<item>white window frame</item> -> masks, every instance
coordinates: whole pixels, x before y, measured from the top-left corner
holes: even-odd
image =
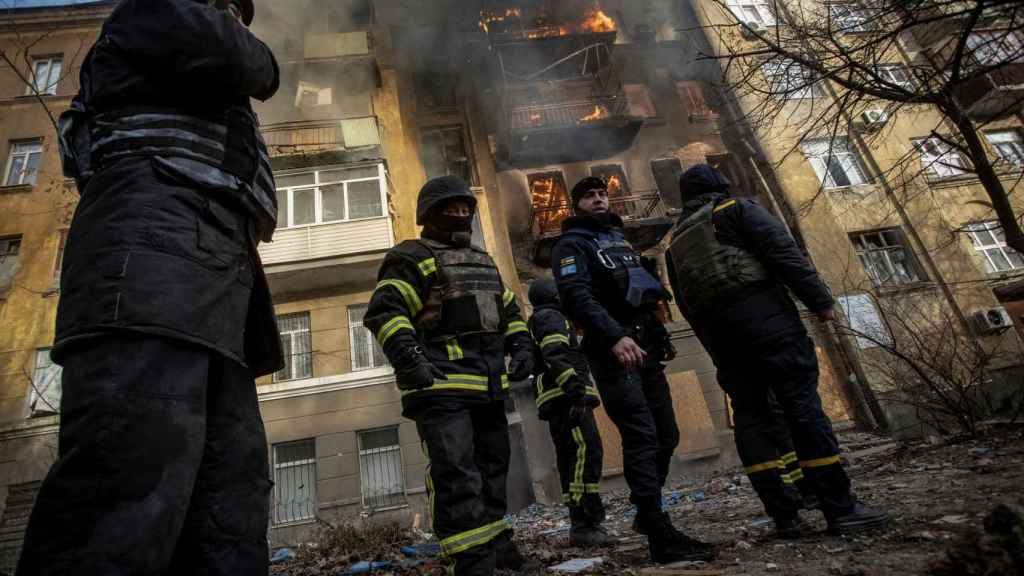
[[[981,66],[992,66],[1012,62],[1024,62],[1024,43],[1020,34],[1014,31],[1002,30],[1000,31],[982,31],[969,34],[967,40],[967,47],[974,62]]]
[[[348,305],[348,312],[350,347],[351,364],[353,372],[373,369],[387,366],[388,362],[380,346],[372,332],[364,326],[363,320],[368,304]],[[359,365],[356,348],[357,334],[361,329],[365,334],[365,340],[371,348],[368,352],[370,361],[368,365],[363,366]],[[380,363],[376,362],[379,354]],[[362,311],[358,316],[353,314]]]
[[[885,229],[854,232],[850,234],[851,241],[854,245],[855,251],[866,273],[876,287],[887,288],[917,285],[926,281],[925,275],[918,262],[915,254],[908,244],[902,230],[898,228],[887,228]],[[904,279],[897,276],[896,272],[899,267],[894,264],[893,253],[902,252],[902,257],[908,277]],[[878,235],[885,245],[881,247],[867,247],[863,237],[873,234]],[[878,256],[884,269],[880,271],[878,264],[871,256]],[[890,243],[886,236],[895,237],[896,243]],[[886,272],[884,278],[881,272]]]
[[[803,153],[812,166],[824,189],[835,189],[868,184],[868,179],[859,155],[853,147],[849,137],[836,137],[834,138],[818,138],[805,141],[801,146]],[[836,170],[840,171],[850,184],[838,184],[835,180]]]
[[[921,158],[922,165],[932,178],[946,178],[962,176],[968,173],[969,169],[967,162],[960,153],[951,146],[936,137],[914,139],[913,143]]]
[[[276,192],[285,192],[286,210],[286,222],[278,222],[278,230],[293,228],[307,228],[312,226],[327,225],[384,218],[388,216],[387,189],[386,171],[383,162],[369,165],[322,167],[312,171],[306,170],[283,173],[277,176],[294,176],[312,173],[315,181],[311,184],[283,187],[278,187]],[[379,186],[381,211],[379,215],[370,216],[359,218],[351,218],[351,208],[349,202],[349,185],[361,182],[378,182]],[[343,184],[343,191],[345,210],[345,218],[336,220],[324,221],[322,191],[322,187]],[[314,189],[314,222],[301,224],[294,224],[294,192]],[[347,180],[321,180],[321,174],[334,171],[350,169],[368,168],[376,167],[378,172],[377,176]]]
[[[819,85],[820,80],[816,80],[810,83],[806,83],[805,72],[809,78],[810,72],[796,62],[785,62],[777,60],[771,60],[761,65],[761,71],[766,80],[770,95],[787,100],[811,99],[821,94],[821,89]]]
[[[3,186],[35,185],[37,180],[42,160],[42,139],[10,141],[10,150],[4,172]],[[22,168],[16,182],[11,182],[11,173],[16,157],[22,157]],[[37,156],[36,169],[31,175],[30,181],[26,181],[27,167],[32,156]]]
[[[1007,245],[1004,238],[1000,239],[995,232],[1002,232],[1002,226],[996,221],[989,221],[967,224],[965,228],[974,248],[985,267],[987,274],[999,274],[1024,269],[1024,258],[1012,248]],[[1009,268],[1000,270],[996,258],[1000,258],[1009,265]],[[993,240],[987,241],[986,236]]]
[[[315,520],[317,507],[317,477],[316,444],[315,439],[307,439],[291,442],[273,444],[273,459],[274,479],[272,520],[274,525],[284,525],[308,522]],[[301,447],[311,450],[312,457],[282,462],[281,454],[286,448]],[[304,485],[296,490],[304,489],[309,492],[307,497],[301,500],[291,499],[282,502],[283,493],[293,487],[299,481],[305,481]],[[301,506],[284,513],[288,506]]]
[[[30,417],[54,415],[59,414],[60,408],[62,367],[54,363],[50,357],[51,347],[36,349],[32,379],[32,385],[29,396],[29,407]]]
[[[370,430],[358,431],[357,436],[359,454],[360,488],[362,505],[364,509],[375,510],[382,510],[406,506],[404,463],[401,447],[400,432],[399,425]],[[388,472],[397,482],[394,490],[386,491],[379,488],[372,490],[371,482],[374,478],[374,468],[369,461],[371,459],[388,461]],[[364,435],[377,432],[389,431],[394,430],[396,440],[396,444],[375,448],[367,449],[363,447]],[[382,504],[378,504],[372,500],[382,498],[388,501]]]
[[[727,5],[734,16],[739,21],[748,24],[758,24],[766,27],[777,25],[777,19],[772,8],[773,4],[771,0],[727,0]]]
[[[25,96],[31,96],[37,93],[44,96],[57,94],[57,89],[63,70],[63,55],[37,57],[32,59],[31,64],[30,78],[31,83],[26,86]],[[37,70],[41,64],[45,66],[45,74],[40,75]],[[56,64],[56,77],[54,77],[54,68]]]
[[[22,236],[14,236],[12,237],[0,237],[0,273],[4,273],[0,277],[0,299],[4,296],[9,288],[17,271],[19,254],[21,250]],[[14,258],[13,262],[8,263],[8,258]]]
[[[862,6],[855,2],[833,2],[828,4],[829,18],[833,25],[834,30],[842,33],[855,32],[865,32],[874,29],[869,20],[868,15]]]
[[[284,368],[273,375],[273,382],[280,382],[313,378],[313,360],[311,320],[309,312],[298,312],[300,313],[278,315],[277,320],[279,327],[282,320],[291,318],[304,319],[305,326],[294,330],[288,330],[278,329],[282,340],[289,339],[289,346],[284,349],[294,351],[290,354],[286,354]],[[295,361],[295,357],[299,355],[295,353],[297,341],[303,338],[308,339],[308,351],[300,354],[309,356],[309,361],[302,364],[308,367],[308,373],[299,371],[299,363]]]
[[[1017,129],[1010,129],[1006,130],[999,130],[984,133],[989,143],[996,152],[1000,161],[1020,169],[1024,168],[1024,138],[1022,138],[1021,131]]]
[[[884,64],[876,66],[876,73],[885,81],[889,83],[900,87],[907,91],[915,91],[916,85],[907,67],[900,64]]]

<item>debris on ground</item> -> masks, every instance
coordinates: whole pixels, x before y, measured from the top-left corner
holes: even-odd
[[[587,558],[573,559],[556,565],[549,568],[552,572],[575,574],[583,573],[589,571],[598,565],[602,563],[604,559],[600,556],[595,558]]]
[[[1024,574],[1024,520],[1022,516],[1020,503],[1017,505],[999,504],[986,517],[983,522],[984,532],[972,530],[953,543],[943,559],[933,562],[929,573],[935,576],[975,576]]]

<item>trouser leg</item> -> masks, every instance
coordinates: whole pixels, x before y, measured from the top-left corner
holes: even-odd
[[[579,428],[580,434],[586,449],[582,478],[584,486],[583,496],[579,508],[579,516],[582,521],[590,525],[595,526],[602,524],[605,519],[605,510],[600,493],[600,484],[603,468],[603,445],[593,412],[589,410]]]
[[[481,495],[483,499],[485,511],[485,523],[503,522],[507,511],[507,478],[511,453],[510,440],[504,402],[500,401],[473,408],[472,415],[474,430],[475,461],[481,474],[482,486]],[[491,544],[496,558],[506,552],[513,546],[511,539],[511,531],[506,525],[498,533]]]
[[[569,507],[572,524],[579,526],[595,526],[604,522],[605,512],[600,496],[599,482],[601,477],[603,461],[603,448],[594,416],[589,411],[583,422],[575,426],[568,422],[568,411],[558,411],[552,415],[548,425],[555,445],[562,490],[562,501]]]
[[[266,436],[260,412],[254,379],[249,369],[236,362],[216,356],[211,363],[210,380],[207,395],[207,431],[204,452],[190,507],[169,574],[200,574],[212,576],[264,575],[268,573],[268,551],[267,532],[270,497],[269,465]]]
[[[505,527],[504,521],[490,522],[483,496],[484,482],[476,462],[475,433],[471,406],[456,401],[448,402],[439,400],[418,413],[415,417],[419,434],[424,443],[428,458],[427,481],[434,531],[440,541],[447,574],[458,576],[490,576],[495,570],[495,557],[490,543]]]
[[[165,338],[113,333],[84,342],[68,352],[64,361],[58,458],[43,483],[29,523],[17,574],[24,576],[61,575],[106,576],[166,573],[184,524],[204,452],[207,424],[207,384],[213,352]]]
[[[642,370],[644,394],[655,424],[658,443],[657,456],[657,463],[659,482],[659,488],[664,487],[669,473],[672,459],[680,440],[680,436],[669,385],[664,372],[664,365],[658,362],[649,362]]]

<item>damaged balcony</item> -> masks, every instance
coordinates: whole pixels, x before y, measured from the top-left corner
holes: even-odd
[[[381,158],[379,127],[375,116],[352,118],[336,118],[320,120],[300,120],[264,125],[262,130],[275,172],[304,167],[370,161]]]
[[[955,88],[956,97],[971,117],[977,120],[989,120],[1008,116],[1020,112],[1022,108],[1021,101],[1024,96],[1024,62],[1009,62],[990,72],[964,82]]]

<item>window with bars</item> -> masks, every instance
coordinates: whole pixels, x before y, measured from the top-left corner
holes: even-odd
[[[361,491],[363,506],[368,509],[380,509],[406,505],[404,477],[399,436],[399,430],[396,426],[382,429],[360,432],[358,436]]]
[[[62,368],[51,361],[50,354],[51,348],[41,348],[36,351],[34,368],[32,378],[32,389],[29,395],[29,407],[30,417],[44,416],[48,415],[59,414],[61,395],[61,380]]]
[[[909,91],[915,90],[915,84],[908,70],[905,66],[896,64],[877,65],[876,71],[878,75],[883,81]]]
[[[1005,63],[1024,61],[1024,44],[1019,33],[1008,30],[988,31],[971,33],[967,39],[967,47],[975,63],[982,66],[993,66]]]
[[[767,81],[770,94],[779,98],[788,100],[812,98],[821,95],[821,88],[817,85],[818,80],[812,71],[796,62],[788,61],[773,60],[762,64],[761,69]]]
[[[759,24],[763,26],[773,26],[777,23],[773,8],[774,2],[771,0],[727,0],[727,6],[737,19],[748,24]]]
[[[62,71],[62,57],[59,56],[55,57],[45,57],[33,59],[32,64],[32,84],[26,87],[26,95],[32,95],[36,94],[45,95],[56,95],[59,81]]]
[[[386,196],[386,181],[383,163],[369,166],[325,169],[295,174],[277,175],[278,228],[306,226],[379,217],[385,216]]]
[[[875,231],[854,233],[850,235],[858,257],[875,286],[882,287],[889,287],[913,284],[925,281],[926,277],[920,268],[901,231],[897,227]]]
[[[42,150],[42,141],[38,139],[12,142],[5,172],[4,186],[34,185],[37,179]]]
[[[1024,258],[1015,250],[1007,246],[1002,228],[998,222],[991,221],[969,224],[966,228],[975,250],[982,261],[987,273],[996,273],[1024,269]]]
[[[838,137],[836,138],[823,138],[809,140],[802,144],[802,149],[815,171],[824,188],[828,189],[859,185],[868,183],[860,159],[847,137]]]
[[[472,171],[464,140],[462,126],[447,126],[438,128],[422,129],[421,134],[421,148],[424,164],[428,178],[432,178],[450,175],[458,176],[468,183],[472,183]]]
[[[1000,160],[1018,168],[1024,168],[1024,140],[1023,142],[1020,130],[1005,130],[986,133],[986,137],[995,150]]]
[[[276,317],[280,333],[285,362],[284,368],[272,376],[275,382],[308,378],[313,377],[312,356],[312,346],[310,326],[310,316],[308,312],[294,314],[282,315]]]
[[[871,30],[873,27],[865,10],[857,4],[852,3],[833,3],[829,4],[829,14],[833,29],[842,32],[862,32]]]
[[[314,438],[300,441],[273,445],[274,486],[273,491],[273,524],[282,524],[299,522],[316,518],[316,459]]]
[[[368,329],[363,325],[363,319],[368,308],[367,304],[348,306],[349,329],[351,346],[352,370],[357,371],[380,367],[387,365],[387,360],[379,344]]]
[[[19,255],[21,243],[21,236],[14,237],[0,238],[0,296],[4,295],[10,287],[19,264]]]
[[[967,173],[968,164],[960,153],[947,143],[937,138],[923,138],[914,140],[914,145],[921,156],[922,165],[930,176],[938,178],[954,177]]]

